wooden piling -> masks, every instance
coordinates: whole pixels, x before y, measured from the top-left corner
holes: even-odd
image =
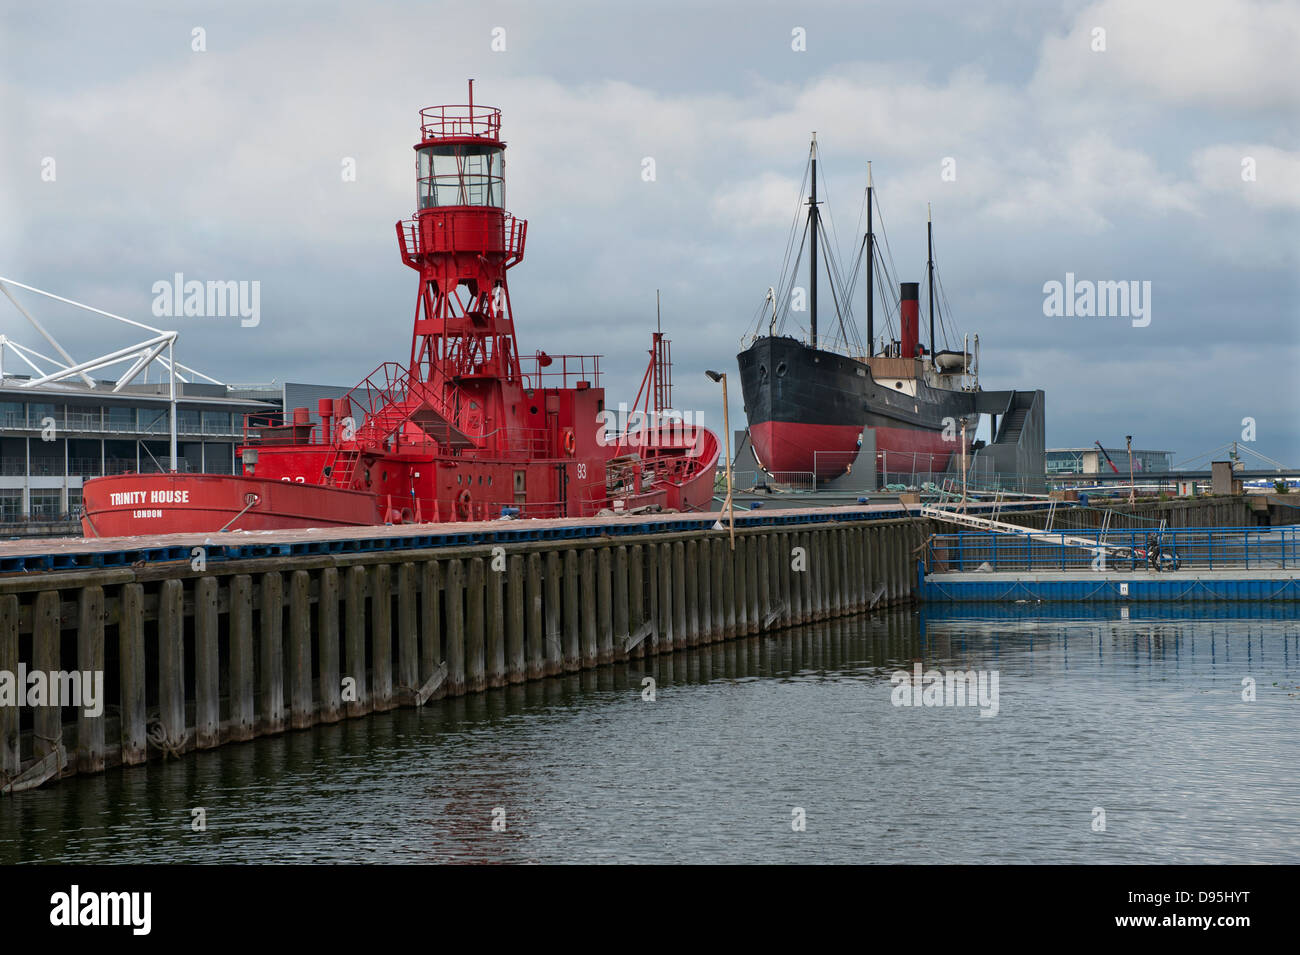
[[[355,700],[345,701],[345,711],[349,717],[357,717],[370,711],[370,694],[368,685],[366,653],[366,571],[363,566],[358,565],[348,568],[345,581],[345,665],[346,673],[353,682]]]
[[[475,557],[468,560],[465,614],[465,669],[466,691],[479,692],[486,688],[485,638],[485,566],[483,558]]]
[[[229,682],[229,738],[235,741],[245,741],[253,738],[256,724],[254,697],[255,683],[254,645],[252,615],[252,578],[244,573],[231,578],[229,590],[229,647],[230,659]]]
[[[611,547],[602,546],[597,549],[596,560],[596,594],[597,664],[602,665],[611,663],[613,659],[613,636],[614,632],[613,605],[613,577]]]
[[[398,599],[397,640],[398,658],[396,682],[404,699],[415,694],[422,684],[419,675],[419,645],[418,576],[416,566],[410,562],[403,562],[398,569]]]
[[[736,619],[735,636],[743,636],[748,633],[749,619],[749,594],[748,555],[750,539],[748,535],[738,535],[732,557],[735,595]]]
[[[852,613],[861,613],[865,608],[865,598],[867,579],[865,560],[866,555],[864,529],[862,525],[852,526],[849,532],[850,550],[850,597]]]
[[[612,591],[613,653],[614,660],[626,660],[625,646],[630,635],[629,622],[629,567],[628,548],[622,544],[614,548]]]
[[[716,642],[726,639],[726,628],[727,624],[726,607],[727,572],[726,567],[729,562],[729,553],[726,540],[715,537],[706,541],[710,549],[711,569],[711,610],[713,619],[712,626],[712,640]]]
[[[371,609],[372,706],[375,710],[384,711],[392,709],[395,704],[393,693],[392,615],[391,584],[391,564],[382,563],[374,566],[370,575]]]
[[[118,644],[120,694],[120,748],[121,760],[124,765],[136,765],[146,762],[148,757],[147,747],[146,672],[144,633],[144,598],[142,584],[130,583],[122,587],[119,606]]]
[[[184,650],[184,597],[182,581],[178,579],[163,580],[160,588],[158,618],[158,667],[160,726],[167,754],[181,752],[188,744],[185,715]]]
[[[213,577],[202,577],[196,581],[194,589],[195,679],[195,746],[199,749],[210,749],[220,745],[220,683],[218,629],[218,581]]]
[[[745,568],[747,605],[746,610],[746,634],[757,634],[760,628],[759,609],[758,550],[761,540],[760,536],[751,533],[745,535]]]
[[[507,627],[506,648],[506,677],[508,684],[524,683],[528,678],[525,648],[525,621],[528,609],[525,582],[525,558],[521,555],[511,555],[508,560],[506,613]]]
[[[779,585],[785,604],[782,621],[784,627],[792,626],[798,622],[801,610],[799,600],[797,575],[793,571],[793,549],[795,545],[789,533],[783,531],[778,536],[776,560],[779,577]]]
[[[737,634],[738,611],[737,602],[737,587],[736,558],[737,552],[730,539],[722,541],[724,562],[724,583],[723,596],[726,615],[724,633],[724,639],[729,640],[734,639]]]
[[[307,729],[313,724],[314,704],[312,694],[312,654],[311,639],[312,624],[310,608],[310,574],[304,570],[291,572],[289,591],[289,666],[290,688],[290,723],[293,729]]]
[[[317,691],[320,702],[318,717],[321,722],[332,723],[342,719],[342,692],[340,666],[340,642],[338,613],[339,593],[337,568],[329,567],[321,569],[318,585],[317,621],[316,635],[319,666]]]
[[[713,571],[713,550],[709,538],[701,538],[695,541],[698,566],[698,606],[697,645],[707,645],[714,640],[714,619],[712,607]]]
[[[505,625],[504,587],[507,570],[496,570],[505,558],[497,554],[485,568],[485,651],[486,686],[495,688],[504,686],[506,682]]]
[[[647,656],[655,656],[658,652],[660,632],[663,628],[661,613],[660,574],[659,576],[660,551],[657,543],[647,543],[645,547],[645,572],[646,576],[645,591],[647,610],[647,634],[644,640],[644,651]]]
[[[76,770],[81,773],[102,772],[105,763],[104,694],[108,691],[105,676],[104,617],[104,593],[102,587],[93,585],[81,589],[78,604],[79,615],[77,641],[77,669],[81,672],[82,686],[82,705],[77,708],[77,749]],[[95,715],[88,714],[85,702],[97,687],[85,685],[86,678],[97,684],[98,690],[96,705],[100,712]]]
[[[848,555],[844,528],[836,527],[830,533],[829,547],[830,551],[831,591],[831,611],[837,618],[845,612],[845,571]]]
[[[896,604],[901,601],[902,591],[902,583],[899,572],[899,565],[901,529],[899,524],[894,523],[888,527],[888,570],[890,582],[890,602]]]
[[[689,645],[687,627],[687,605],[685,559],[685,547],[683,541],[677,540],[671,543],[673,632],[672,636],[674,648],[680,648]]]
[[[767,535],[767,565],[769,596],[771,601],[770,614],[772,628],[784,627],[789,615],[789,593],[782,585],[781,569],[785,561],[781,548],[780,534],[774,531]]]
[[[20,607],[17,595],[0,595],[0,672],[17,675],[19,667],[19,639]],[[19,731],[19,707],[0,705],[0,781],[18,775],[21,765],[21,753]]]
[[[580,593],[579,558],[576,549],[570,548],[564,552],[562,581],[563,585],[563,669],[567,672],[577,672],[581,667]]]
[[[657,578],[659,598],[659,637],[658,652],[672,652],[675,640],[675,612],[673,587],[674,573],[672,544],[665,542],[657,545],[656,550],[658,555],[657,570]]]
[[[546,675],[556,675],[564,670],[564,653],[562,643],[562,613],[563,607],[562,592],[561,557],[558,551],[550,550],[545,557],[544,620],[546,637],[545,670]]]
[[[830,597],[831,585],[831,577],[830,556],[828,544],[829,530],[820,529],[811,533],[812,548],[817,557],[815,569],[814,583],[817,589],[817,612],[819,620],[827,620],[831,615]]]
[[[698,541],[692,538],[683,542],[682,562],[685,592],[684,635],[684,644],[689,647],[699,646],[699,578]]]
[[[543,602],[544,584],[542,572],[542,554],[532,550],[526,557],[527,576],[525,586],[527,605],[526,623],[527,677],[531,680],[540,678],[545,675],[545,632],[543,612]]]
[[[422,685],[432,677],[442,662],[441,635],[441,575],[439,562],[427,559],[421,566],[422,583],[421,590],[420,662],[419,679]],[[433,698],[439,698],[446,690],[440,686]]]
[[[644,640],[645,632],[652,624],[647,620],[644,587],[645,582],[642,545],[634,544],[629,549],[628,591],[629,625],[630,630],[627,640],[636,643],[625,656],[633,658],[642,658],[645,654]]]
[[[258,715],[258,726],[262,734],[275,734],[285,731],[285,694],[283,640],[283,581],[280,572],[269,572],[261,575],[260,594],[260,711]]]
[[[446,620],[446,661],[448,672],[446,684],[447,696],[456,697],[465,694],[466,676],[465,668],[464,565],[462,560],[454,559],[447,562],[445,569],[443,600]]]
[[[594,550],[590,547],[584,548],[580,556],[580,581],[582,598],[581,609],[581,640],[580,644],[582,668],[589,669],[597,666],[599,654],[598,641],[598,590],[596,578],[596,556]]]

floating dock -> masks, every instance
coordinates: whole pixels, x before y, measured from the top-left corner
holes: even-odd
[[[1261,527],[1043,531],[1034,528],[937,534],[928,541],[925,557],[918,566],[917,590],[922,601],[1037,602],[1076,601],[1122,602],[1289,601],[1300,600],[1300,526],[1272,528]],[[1153,564],[1149,550],[1159,555]]]

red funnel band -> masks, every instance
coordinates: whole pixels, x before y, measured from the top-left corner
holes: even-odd
[[[919,340],[919,308],[918,295],[919,283],[900,283],[901,356],[909,358],[916,357]]]

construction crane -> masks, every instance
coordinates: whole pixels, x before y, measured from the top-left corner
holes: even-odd
[[[1102,454],[1114,473],[1118,475],[1120,471],[1099,441],[1095,441],[1094,444]]]

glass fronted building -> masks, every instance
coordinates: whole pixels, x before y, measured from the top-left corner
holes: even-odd
[[[24,388],[22,376],[5,376],[0,386],[0,524],[66,520],[79,516],[82,482],[91,477],[131,472],[146,473],[170,470],[169,402],[166,384],[131,385],[114,394],[112,381],[95,388],[63,382],[56,386]],[[281,411],[282,388],[234,391],[220,384],[178,383],[177,430],[177,470],[189,472],[235,473],[235,448],[242,441],[244,414]]]
[[[1095,445],[1087,448],[1069,448],[1047,449],[1046,454],[1046,466],[1048,475],[1055,475],[1112,473],[1103,455]],[[1134,474],[1169,472],[1173,464],[1173,451],[1141,450],[1135,448],[1132,453]],[[1128,473],[1128,450],[1122,447],[1117,449],[1107,447],[1105,451],[1123,475]]]

